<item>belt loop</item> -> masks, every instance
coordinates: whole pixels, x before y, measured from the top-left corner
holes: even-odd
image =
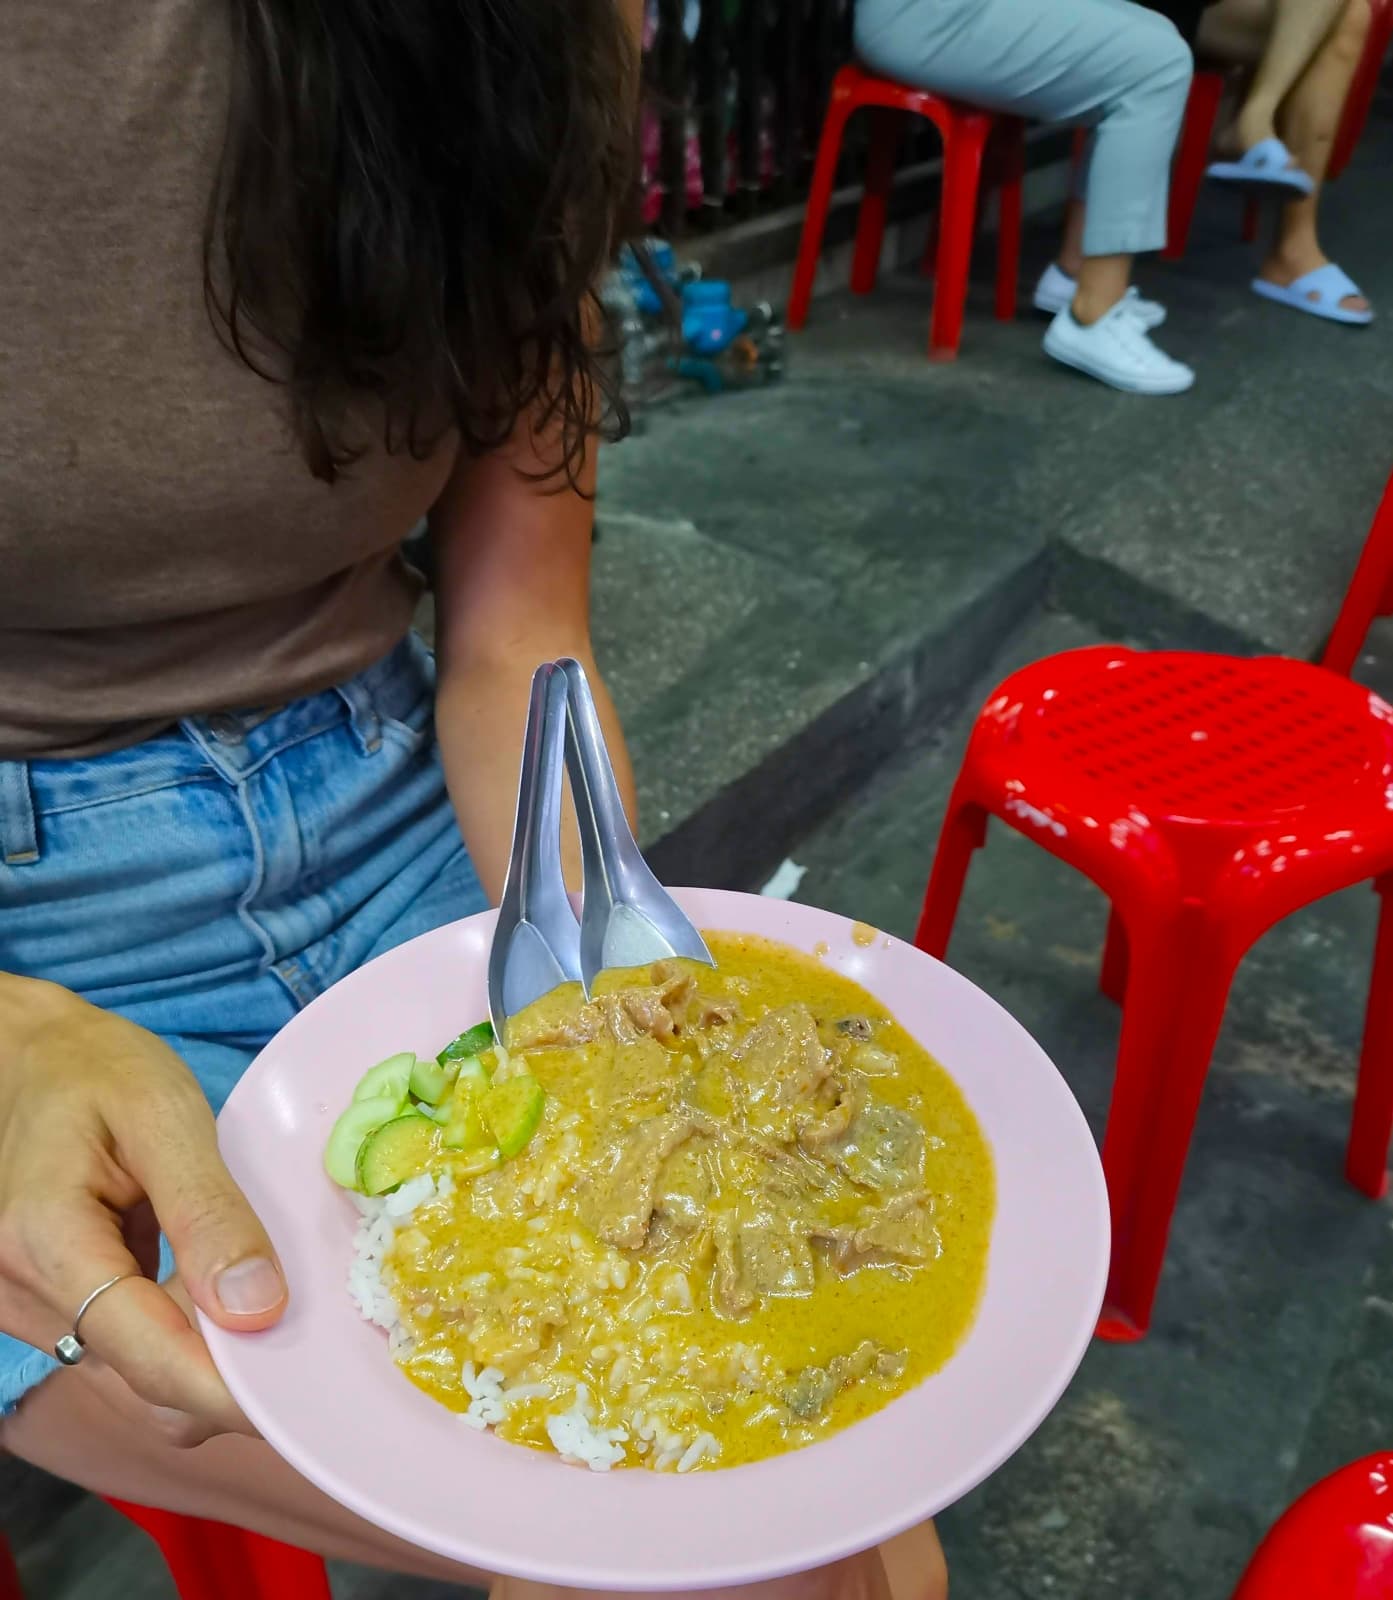
[[[355,678],[336,686],[336,691],[347,705],[350,715],[350,722],[361,749],[368,755],[376,754],[382,745],[382,732],[381,719],[371,696],[360,678]]]
[[[39,860],[40,854],[28,763],[23,761],[0,761],[0,857],[7,866],[31,865]]]

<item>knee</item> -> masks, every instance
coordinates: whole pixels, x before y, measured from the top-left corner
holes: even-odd
[[[1194,59],[1192,50],[1168,19],[1160,18],[1166,28],[1157,31],[1159,36],[1151,48],[1155,66],[1154,71],[1156,81],[1168,89],[1187,93],[1194,74]]]
[[[1133,24],[1132,56],[1133,82],[1138,90],[1169,102],[1179,100],[1183,105],[1194,71],[1194,61],[1192,51],[1171,21],[1158,13],[1138,7],[1128,7],[1139,13]]]
[[[1338,20],[1331,42],[1333,47],[1356,59],[1362,54],[1372,22],[1372,12],[1370,0],[1347,0]]]

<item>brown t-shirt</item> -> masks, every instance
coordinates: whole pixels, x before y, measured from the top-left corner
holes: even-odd
[[[376,450],[331,488],[310,476],[290,431],[283,391],[248,371],[222,344],[202,304],[201,235],[225,124],[230,53],[227,0],[4,0],[0,42],[0,758],[88,754],[136,741],[188,713],[277,705],[347,678],[388,650],[407,631],[420,586],[400,557],[400,543],[439,494],[452,462],[447,448],[426,464]]]

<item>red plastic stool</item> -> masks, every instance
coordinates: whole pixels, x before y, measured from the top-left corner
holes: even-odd
[[[332,1600],[324,1562],[316,1555],[250,1532],[216,1522],[175,1514],[111,1499],[107,1502],[147,1533],[159,1547],[182,1600]]]
[[[1316,1484],[1279,1519],[1262,1543],[1234,1593],[1233,1600],[1387,1600],[1393,1593],[1393,1454],[1378,1453],[1351,1464]]]
[[[1326,173],[1327,179],[1337,178],[1347,165],[1362,134],[1376,93],[1383,65],[1393,39],[1393,0],[1371,0],[1371,21],[1360,63],[1348,92]]]
[[[1200,1095],[1235,968],[1257,937],[1290,912],[1345,886],[1373,878],[1383,904],[1346,1171],[1352,1183],[1373,1197],[1384,1191],[1393,1101],[1393,709],[1343,677],[1307,663],[1097,647],[1048,658],[1015,674],[993,696],[976,723],[947,813],[915,943],[937,957],[945,954],[972,851],[984,842],[987,816],[996,816],[1092,878],[1114,907],[1101,978],[1106,993],[1125,1000],[1122,1033],[1103,1152],[1112,1215],[1113,1255],[1099,1334],[1123,1340],[1146,1332]]]
[[[1349,674],[1364,644],[1374,617],[1393,615],[1393,477],[1390,477],[1366,540],[1362,554],[1323,655],[1322,664],[1333,671]]]
[[[1201,69],[1194,72],[1172,172],[1168,207],[1167,242],[1161,254],[1168,259],[1180,259],[1185,252],[1205,171],[1226,79],[1222,72]],[[1254,229],[1257,215],[1253,212]]]
[[[935,288],[929,345],[931,359],[955,359],[960,343],[983,160],[989,138],[996,130],[1004,143],[995,312],[999,320],[1012,320],[1016,307],[1024,149],[1020,122],[873,75],[851,64],[836,74],[821,136],[787,312],[788,326],[796,330],[805,326],[845,128],[851,114],[862,107],[873,108],[874,118],[864,191],[858,221],[851,277],[851,289],[861,295],[873,288],[877,275],[903,113],[925,117],[937,127],[943,140],[944,156]]]

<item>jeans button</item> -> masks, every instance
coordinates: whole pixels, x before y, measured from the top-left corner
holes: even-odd
[[[208,727],[214,739],[221,744],[236,745],[243,743],[244,732],[241,722],[236,716],[228,713],[216,713],[208,718]]]

